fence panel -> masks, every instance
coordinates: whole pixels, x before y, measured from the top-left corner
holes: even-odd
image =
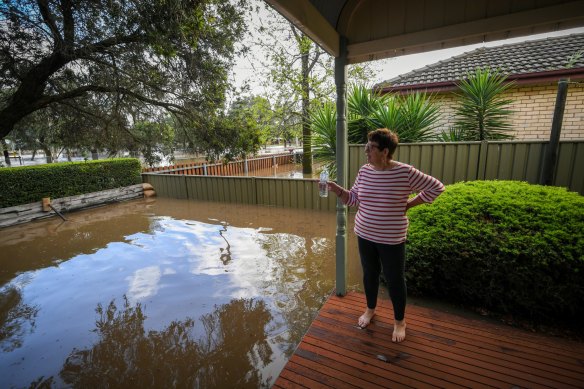
[[[181,198],[186,199],[263,205],[321,210],[336,210],[336,196],[332,194],[325,198],[321,198],[318,193],[318,186],[313,180],[246,177],[198,176],[189,176],[165,175],[150,173],[143,173],[143,180],[153,185],[158,195],[162,197]]]
[[[554,185],[568,187],[580,193],[584,193],[584,142],[578,143],[575,142],[571,143],[560,143],[558,154],[558,162],[556,168],[554,180]]]
[[[409,164],[439,179],[446,184],[481,179],[515,180],[524,181],[535,184],[539,183],[544,154],[547,147],[548,141],[502,141],[498,142],[467,142],[400,144],[394,156],[396,160]],[[584,194],[584,141],[561,141],[559,148],[554,185],[566,187],[570,190]],[[349,187],[353,183],[359,169],[366,161],[363,145],[349,145]]]
[[[448,184],[479,179],[517,180],[538,183],[543,157],[548,142],[474,142],[403,144],[399,146],[395,156],[398,161],[410,164]],[[251,204],[321,210],[336,210],[336,196],[332,195],[326,198],[319,197],[317,184],[311,180],[282,178],[232,176],[212,176],[176,175],[167,170],[163,173],[143,173],[143,180],[153,185],[159,196],[186,199]],[[584,194],[584,141],[560,141],[554,184]],[[363,145],[349,145],[349,177],[348,188],[352,185],[359,169],[366,161]],[[257,165],[271,164],[272,160],[258,160]]]

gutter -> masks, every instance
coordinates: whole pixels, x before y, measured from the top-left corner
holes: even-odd
[[[518,85],[537,84],[551,82],[556,82],[562,78],[568,78],[572,80],[584,79],[584,67],[578,67],[580,68],[560,69],[556,70],[518,74],[512,74],[507,76],[506,83],[513,82]],[[440,82],[426,83],[421,84],[403,85],[392,87],[384,87],[380,89],[373,87],[373,90],[382,94],[393,93],[404,94],[408,94],[419,91],[433,93],[453,91],[457,89],[456,81],[444,81]]]

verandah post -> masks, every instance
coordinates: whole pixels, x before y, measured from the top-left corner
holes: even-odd
[[[343,187],[348,187],[348,135],[346,113],[347,108],[346,93],[347,65],[347,45],[346,38],[341,35],[339,44],[340,48],[339,56],[335,58],[335,80],[337,95],[337,99],[336,106],[337,110],[336,143],[337,184]],[[346,293],[347,279],[347,238],[346,234],[347,216],[347,207],[342,203],[340,199],[337,199],[337,208],[336,257],[336,294],[343,297]]]

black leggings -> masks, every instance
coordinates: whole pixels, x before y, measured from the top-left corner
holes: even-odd
[[[397,245],[380,244],[358,237],[358,245],[363,271],[363,280],[367,303],[368,308],[372,309],[376,308],[378,294],[380,273],[382,269],[387,282],[389,294],[393,305],[395,320],[403,320],[405,312],[407,288],[405,278],[405,242]]]

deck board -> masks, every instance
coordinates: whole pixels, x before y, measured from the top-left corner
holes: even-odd
[[[363,294],[352,292],[343,297],[330,296],[311,325],[294,354],[274,384],[275,388],[303,387],[314,388],[364,388],[392,387],[436,388],[440,387],[505,388],[584,388],[584,343],[537,334],[506,326],[408,304],[406,315],[408,327],[406,340],[401,344],[392,343],[393,313],[389,300],[380,300],[376,314],[367,330],[356,327],[357,317],[365,310],[365,299]]]

